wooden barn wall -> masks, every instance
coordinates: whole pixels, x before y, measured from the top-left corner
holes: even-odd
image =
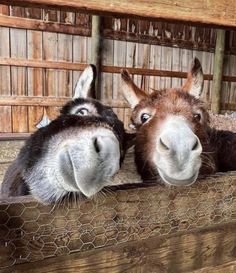
[[[55,118],[62,103],[57,102],[56,98],[67,98],[72,96],[73,89],[81,71],[76,65],[89,63],[91,59],[91,16],[69,12],[55,11],[32,8],[26,8],[12,7],[1,5],[0,10],[0,65],[0,95],[5,98],[16,97],[42,98],[56,100],[53,102],[43,106],[23,102],[19,104],[12,103],[0,105],[0,133],[28,133],[36,130],[36,126],[45,115],[51,119]],[[192,59],[196,55],[202,62],[204,73],[212,75],[213,71],[215,36],[215,30],[188,26],[128,19],[103,18],[103,48],[102,65],[108,67],[108,71],[113,67],[120,67],[162,70],[181,72],[187,72]],[[115,111],[128,128],[130,114],[130,110],[123,100],[120,74],[103,72],[101,78],[102,99],[113,103]],[[147,90],[179,86],[184,82],[182,78],[134,75],[133,79],[138,85]],[[236,76],[236,34],[230,31],[227,35],[224,76]],[[231,107],[224,107],[229,110],[235,110],[236,100],[236,84],[233,80],[223,83],[222,92],[222,105],[230,103]],[[205,80],[203,99],[209,103],[211,99],[211,80]],[[39,61],[38,67],[29,66],[19,62],[29,61]],[[48,67],[41,67],[40,62],[44,61],[49,63]],[[14,65],[8,65],[9,59],[13,61]],[[61,69],[54,69],[59,62]],[[50,62],[53,63],[50,69]],[[69,68],[64,68],[68,64]]]

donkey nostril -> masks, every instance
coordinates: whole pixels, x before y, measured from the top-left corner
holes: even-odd
[[[94,145],[95,150],[98,154],[99,153],[101,149],[100,148],[98,141],[98,140],[99,139],[95,138],[93,143]]]
[[[192,148],[193,152],[195,149],[196,151],[199,146],[199,142],[197,138]]]
[[[161,147],[166,150],[169,150],[169,147],[165,144],[161,138],[159,139]]]

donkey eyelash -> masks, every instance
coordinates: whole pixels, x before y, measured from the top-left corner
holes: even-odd
[[[82,108],[78,109],[75,113],[76,115],[85,116],[86,116],[91,113],[89,111],[87,108]]]
[[[146,123],[151,117],[151,115],[147,113],[143,113],[140,118],[142,124]]]
[[[202,118],[201,114],[199,113],[194,113],[193,116],[196,121],[200,122]]]
[[[79,105],[75,106],[70,110],[70,114],[78,115],[81,116],[96,115],[98,114],[97,111],[96,107],[90,103],[84,103],[83,105]]]

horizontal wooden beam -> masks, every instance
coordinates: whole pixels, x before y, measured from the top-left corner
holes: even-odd
[[[218,264],[232,260],[235,256],[235,222],[229,228],[228,223],[236,220],[236,173],[229,173],[225,174],[218,174],[200,180],[191,187],[167,187],[154,183],[150,184],[130,185],[110,188],[106,195],[100,194],[91,199],[81,199],[77,202],[66,202],[56,205],[46,205],[40,204],[31,197],[1,198],[0,203],[0,270],[6,268],[13,269],[12,265],[23,264],[33,261],[42,261],[49,262],[48,258],[57,256],[59,261],[64,256],[77,252],[85,252],[89,250],[112,246],[118,249],[125,243],[135,241],[136,247],[128,247],[129,251],[119,251],[120,255],[127,253],[126,257],[130,257],[131,253],[138,259],[142,253],[149,249],[148,244],[141,240],[147,240],[155,242],[149,244],[154,248],[152,254],[157,266],[164,264],[169,266],[176,265],[177,271],[170,270],[169,272],[182,272],[187,269],[192,269],[205,265]],[[118,174],[122,182],[138,181],[128,170],[126,164],[123,164],[123,174]],[[207,228],[218,230],[208,234]],[[186,237],[181,237],[180,234],[190,234]],[[191,262],[182,262],[191,257]],[[160,259],[164,253],[166,258]]]
[[[29,263],[19,264],[3,270],[0,272],[5,273],[19,272],[36,273],[65,272],[69,273],[78,272],[82,273],[93,272],[111,273],[112,272],[164,272],[175,273],[192,272],[197,269],[194,273],[235,273],[236,266],[235,263],[236,258],[234,250],[236,246],[235,240],[236,232],[236,223],[234,222],[207,229],[200,229],[192,233],[177,234],[163,237],[156,236],[149,239],[135,241],[88,251],[84,252],[71,253],[62,257],[55,257]],[[201,271],[201,269],[206,267],[211,270],[205,270]]]
[[[91,1],[83,0],[26,0],[10,0],[11,5],[17,5],[30,7],[30,6],[51,8],[67,10],[75,10],[89,13],[107,15],[116,15],[137,17],[167,20],[172,21],[179,21],[192,22],[198,24],[203,24],[217,26],[236,28],[236,16],[235,12],[236,8],[236,2],[233,0],[198,0],[193,2],[188,0],[177,0],[173,2],[172,0],[154,0],[150,1],[136,0],[131,0],[127,2],[126,0],[89,0]],[[5,4],[9,4],[9,0],[1,0],[0,3]]]
[[[55,61],[37,60],[26,59],[4,58],[0,58],[0,65],[14,66],[27,67],[38,68],[53,69],[66,70],[83,71],[87,65],[82,63],[60,62]],[[139,68],[127,67],[113,66],[109,66],[101,65],[101,72],[119,74],[122,69],[127,69],[131,74],[147,76],[169,77],[178,78],[186,78],[188,73],[184,72],[174,71],[163,70],[149,69]],[[223,76],[223,81],[230,82],[236,82],[236,76]],[[212,80],[213,75],[209,74],[204,74],[204,80]]]
[[[46,21],[40,20],[23,18],[10,16],[0,15],[0,26],[25,29],[38,30],[52,32],[71,34],[73,35],[90,36],[92,31],[87,28],[85,28],[74,26],[69,24],[53,22]]]
[[[71,98],[67,97],[41,97],[37,96],[33,97],[27,96],[1,96],[0,99],[0,106],[29,106],[56,107],[60,107],[66,104]],[[108,106],[115,108],[131,108],[125,100],[120,100],[104,99],[103,98],[102,103]],[[221,110],[236,110],[236,103],[221,103]]]
[[[25,140],[32,134],[30,133],[0,133],[0,141],[3,141],[8,140],[6,141],[15,140]]]
[[[46,106],[55,107],[60,107],[66,104],[71,98],[67,97],[40,97],[34,96],[36,97],[24,96],[0,96],[0,106],[37,106],[48,107]],[[129,105],[123,100],[118,100],[107,99],[101,101],[106,105],[116,108],[129,108]]]
[[[78,63],[64,62],[49,61],[43,60],[34,60],[24,59],[6,58],[0,58],[0,65],[17,66],[26,67],[39,68],[52,69],[71,70],[83,71],[87,66],[87,64]]]
[[[194,41],[175,38],[160,37],[152,35],[140,33],[136,33],[128,32],[123,30],[119,31],[120,30],[103,29],[103,36],[107,39],[112,39],[132,42],[146,44],[168,46],[188,49],[199,50],[209,52],[214,52],[215,48],[212,44],[203,43],[199,43]]]

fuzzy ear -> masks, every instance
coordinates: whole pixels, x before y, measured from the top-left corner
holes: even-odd
[[[200,61],[195,57],[193,61],[192,60],[191,68],[189,72],[187,77],[187,81],[185,83],[182,88],[184,91],[189,93],[197,98],[198,98],[201,96],[203,89],[203,85],[204,81],[202,67]]]
[[[129,72],[126,70],[122,70],[121,73],[121,75],[123,83],[122,87],[123,89],[123,93],[125,98],[130,105],[132,109],[143,99],[147,97],[148,95],[143,91],[136,86],[130,76]]]
[[[95,94],[94,85],[96,77],[96,68],[95,66],[90,64],[82,73],[79,79],[76,84],[76,87],[75,87],[73,99],[80,98],[87,98],[92,97],[90,98],[95,98]]]

